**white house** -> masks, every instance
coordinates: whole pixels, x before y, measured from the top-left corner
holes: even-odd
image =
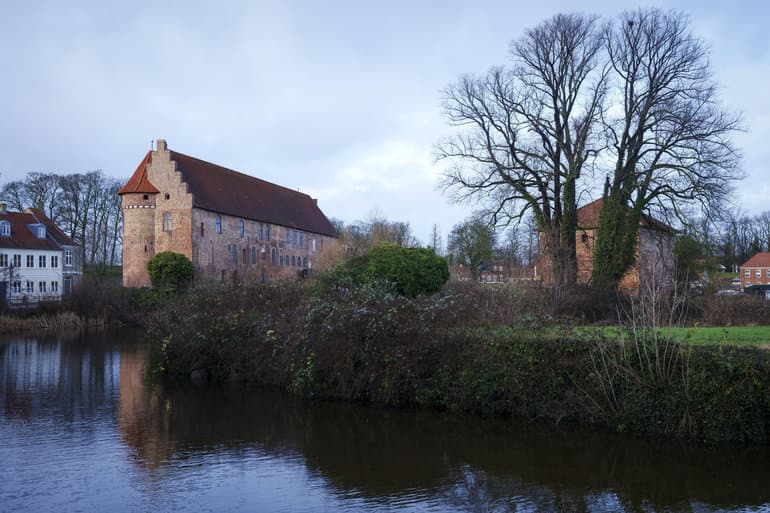
[[[50,219],[37,209],[28,209],[24,212],[8,212],[4,203],[0,203],[0,304],[7,301],[12,304],[34,303],[43,300],[59,300],[63,295],[67,295],[79,281],[82,275],[82,252],[79,245],[59,229]]]

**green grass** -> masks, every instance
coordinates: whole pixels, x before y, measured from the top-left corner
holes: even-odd
[[[750,346],[756,347],[761,346],[770,346],[770,326],[748,326],[744,327],[679,327],[661,328],[662,335],[669,335],[675,340],[685,343],[704,346],[717,345]],[[623,332],[621,327],[610,326],[601,328],[583,327],[574,328],[576,332],[582,336],[591,336],[600,335],[610,338],[620,338]]]
[[[664,337],[668,335],[676,341],[693,345],[708,346],[728,345],[733,346],[764,347],[770,348],[770,326],[716,327],[678,327],[662,328],[661,333]],[[606,326],[602,327],[586,326],[568,327],[551,325],[547,326],[525,328],[508,326],[502,326],[481,328],[480,331],[496,339],[515,338],[524,338],[537,340],[550,339],[556,339],[573,336],[586,339],[602,337],[613,339],[620,339],[624,334],[624,328],[617,326]],[[625,334],[627,339],[632,336],[626,329]]]

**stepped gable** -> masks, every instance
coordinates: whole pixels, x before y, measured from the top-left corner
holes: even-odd
[[[577,210],[577,224],[579,228],[586,229],[593,229],[599,227],[599,219],[600,213],[603,207],[603,200],[601,198],[585,205]],[[642,214],[640,221],[640,226],[667,232],[676,232],[672,227],[648,215]]]
[[[148,194],[153,193],[158,193],[159,191],[149,180],[147,176],[147,167],[151,162],[151,151],[148,151],[146,155],[128,181],[118,192],[119,195],[130,193],[144,193]]]
[[[171,159],[176,162],[177,168],[193,197],[193,207],[233,216],[285,226],[336,238],[336,230],[319,208],[315,200],[308,195],[211,163],[170,150]]]

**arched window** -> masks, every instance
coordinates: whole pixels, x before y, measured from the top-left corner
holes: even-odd
[[[272,248],[271,251],[271,262],[274,266],[276,263],[276,252],[275,248]]]
[[[243,219],[239,219],[239,237],[243,238],[245,234],[245,226],[244,221]]]
[[[220,215],[217,215],[215,219],[215,233],[220,234],[222,233],[222,220]]]

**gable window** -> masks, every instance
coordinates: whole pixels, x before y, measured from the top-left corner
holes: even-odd
[[[162,222],[162,230],[165,231],[171,231],[171,225],[172,221],[171,214],[170,212],[165,212],[163,213]]]
[[[238,227],[239,233],[239,237],[243,238],[245,234],[245,226],[244,221],[243,219],[239,219],[239,229]]]
[[[37,225],[35,228],[35,232],[37,237],[43,240],[46,236],[46,232],[45,227],[44,225]]]
[[[39,255],[38,263],[38,267],[43,268],[47,267],[46,266],[46,259],[47,261],[46,255]]]
[[[34,267],[34,255],[27,255],[26,258],[26,267],[30,268]]]
[[[215,233],[220,234],[222,233],[222,220],[220,215],[217,215],[215,219]]]
[[[52,255],[51,258],[51,267],[54,268],[58,268],[58,255]]]
[[[0,254],[0,267],[7,267],[8,265],[8,255],[6,254]]]
[[[64,251],[64,265],[67,266],[72,266],[73,264],[73,251],[68,249]]]
[[[21,255],[19,254],[14,254],[13,257],[13,267],[21,267]]]
[[[10,222],[6,221],[0,221],[0,236],[10,236],[11,234],[11,226]]]

